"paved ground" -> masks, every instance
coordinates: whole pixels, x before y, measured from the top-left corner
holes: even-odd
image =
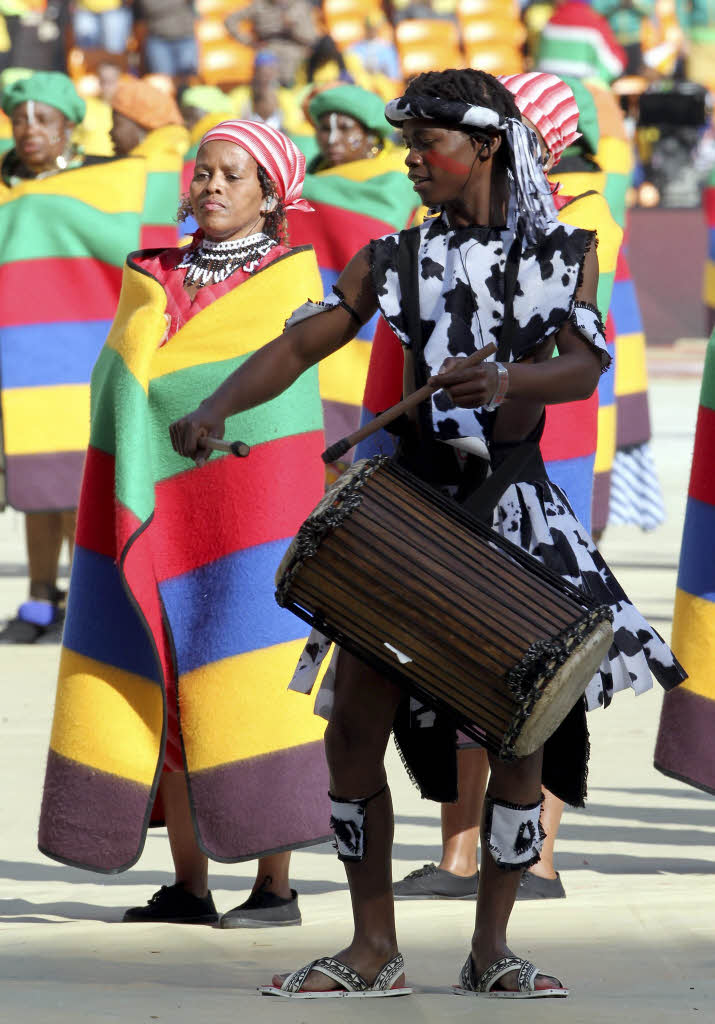
[[[254,987],[269,980],[274,968],[295,968],[316,955],[338,950],[348,937],[349,901],[341,869],[329,846],[296,855],[293,866],[305,923],[302,928],[242,932],[174,926],[122,926],[122,908],[144,900],[167,879],[169,852],[164,833],[151,834],[139,866],[124,875],[108,878],[67,868],[40,857],[35,848],[35,833],[54,688],[57,648],[0,649],[0,748],[2,839],[0,854],[0,1023],[131,1022],[284,1022],[362,1021],[427,1022],[485,1017],[497,1022],[523,1020],[524,1004],[461,1000],[448,993],[467,952],[474,908],[466,903],[399,904],[399,934],[416,996],[388,1002],[290,1003],[257,997]],[[591,715],[593,757],[589,809],[566,813],[558,848],[558,861],[569,897],[562,902],[517,904],[510,933],[513,947],[571,984],[573,995],[563,1002],[545,1000],[529,1004],[528,1022],[671,1022],[715,1020],[715,827],[715,804],[709,796],[661,777],[650,767],[661,697],[655,691],[637,699],[622,694],[609,711]],[[659,355],[652,390],[656,458],[666,493],[669,523],[651,536],[622,528],[606,536],[603,549],[631,596],[662,631],[668,634],[698,392],[697,367],[702,345]],[[434,806],[419,799],[393,755],[390,772],[397,812],[395,877],[437,856],[439,836]],[[21,520],[9,512],[0,518],[0,617],[10,613],[23,595]],[[223,911],[242,901],[252,881],[251,865],[218,865],[211,879],[217,904]]]

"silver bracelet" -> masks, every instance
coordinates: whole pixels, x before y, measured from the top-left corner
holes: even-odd
[[[496,362],[495,365],[497,369],[498,377],[496,389],[489,403],[482,407],[487,411],[492,411],[500,406],[504,400],[507,394],[509,386],[509,373],[506,365],[500,362]]]

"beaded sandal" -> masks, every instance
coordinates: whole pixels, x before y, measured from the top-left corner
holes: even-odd
[[[261,994],[292,998],[308,999],[325,998],[358,998],[398,996],[411,994],[412,989],[405,986],[395,984],[404,971],[404,959],[400,953],[385,964],[371,984],[349,966],[333,957],[325,957],[319,958],[287,976],[280,987],[271,985],[258,987]],[[311,971],[317,971],[341,985],[340,989],[303,991],[302,986]]]
[[[568,996],[569,990],[563,987],[543,989],[535,989],[535,981],[540,972],[530,961],[514,956],[503,957],[492,964],[478,977],[471,953],[462,968],[458,985],[453,986],[453,991],[457,994],[467,996],[485,996],[493,998],[515,999]],[[494,990],[493,986],[503,977],[512,971],[518,971],[517,990],[512,991],[501,989]]]

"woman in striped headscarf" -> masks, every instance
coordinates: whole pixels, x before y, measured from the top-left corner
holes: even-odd
[[[263,417],[248,416],[231,425],[254,448],[250,459],[214,458],[187,474],[171,453],[167,430],[178,406],[274,336],[306,293],[318,294],[320,281],[313,249],[287,246],[285,211],[308,207],[300,197],[306,161],[289,139],[265,124],[226,120],[203,136],[186,201],[200,228],[187,248],[145,249],[128,256],[119,309],[92,378],[92,433],[86,465],[55,715],[40,827],[40,848],[52,858],[96,870],[116,872],[132,865],[141,853],[151,806],[161,804],[175,866],[175,881],[124,915],[127,922],[215,923],[218,917],[208,885],[208,856],[227,862],[261,858],[251,898],[221,920],[222,927],[301,924],[297,897],[288,880],[290,849],[324,840],[329,815],[322,725],[285,686],[303,634],[290,614],[276,609],[270,579],[287,543],[322,493],[322,424],[317,374]],[[274,500],[277,474],[291,490],[290,500]]]

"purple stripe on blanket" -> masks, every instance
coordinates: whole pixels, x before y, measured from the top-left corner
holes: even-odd
[[[656,746],[654,764],[656,768],[664,774],[711,793],[715,794],[715,718],[715,702],[692,692],[681,686],[664,695],[663,713]]]
[[[618,397],[617,402],[618,411],[617,416],[617,435],[616,442],[618,448],[630,445],[641,444],[649,440],[651,436],[648,396],[646,392],[638,392]]]
[[[85,450],[6,456],[7,504],[21,512],[75,509],[78,505],[80,488],[85,457]]]
[[[266,853],[324,842],[332,838],[329,829],[330,810],[328,795],[329,783],[323,740],[197,772],[191,775],[191,791],[196,811],[196,822],[202,845],[210,851],[213,859],[235,862],[255,858],[257,849]]]
[[[149,806],[150,791],[148,787],[81,764],[50,750],[48,760],[38,843],[41,852],[62,862],[100,872],[111,873],[127,870],[138,859],[144,844],[144,822]],[[62,850],[61,859],[51,851]]]
[[[605,529],[608,520],[611,484],[611,470],[606,472],[596,473],[594,479],[591,524],[591,532]]]

